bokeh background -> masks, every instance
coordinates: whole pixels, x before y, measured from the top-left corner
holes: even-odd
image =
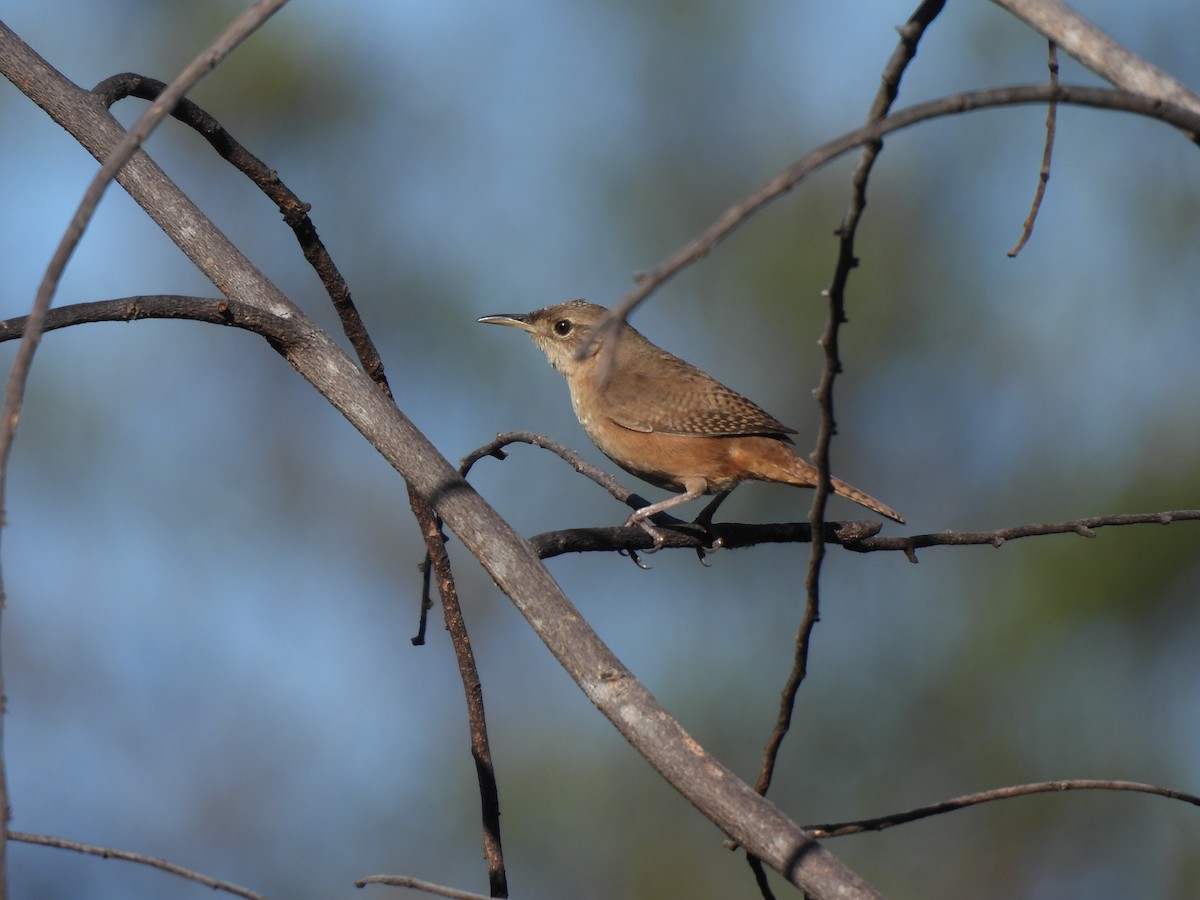
[[[436,617],[427,647],[414,648],[422,548],[398,476],[257,337],[185,322],[84,326],[47,335],[38,355],[10,474],[4,541],[5,753],[16,829],[148,852],[279,897],[355,897],[354,878],[389,871],[485,892],[474,775],[456,666]],[[604,463],[574,422],[562,381],[521,334],[476,326],[475,318],[582,296],[606,304],[740,197],[811,147],[861,122],[912,3],[381,2],[289,5],[192,95],[305,198],[380,347],[401,406],[452,461],[506,429],[542,430]],[[1042,152],[1044,109],[1029,107],[939,121],[890,138],[872,181],[844,332],[834,471],[906,513],[910,533],[1200,506],[1200,154],[1170,128],[1129,116],[1062,108],[1052,177],[1033,241],[1015,261],[1005,257],[1028,211]],[[1004,784],[1073,777],[1134,779],[1200,792],[1200,530],[1183,523],[922,553],[916,567],[897,554],[830,554],[810,669],[772,797],[803,823],[874,816]],[[525,898],[755,898],[744,859],[721,848],[721,835],[654,775],[582,696],[461,546],[451,548],[485,686],[512,895]],[[691,554],[659,554],[645,572],[614,556],[557,558],[550,569],[614,650],[702,743],[751,781],[789,668],[808,548],[791,545],[720,554],[703,569]],[[829,845],[891,897],[1194,897],[1200,880],[1200,810],[1153,796],[1073,793],[1015,800]],[[815,439],[819,336],[853,158],[843,159],[770,208],[637,312],[636,326],[794,424],[805,451]],[[240,9],[236,2],[5,2],[3,19],[67,76],[85,86],[128,69],[168,80]],[[0,85],[0,316],[21,315],[96,163],[9,84]],[[272,208],[180,125],[165,125],[148,148],[228,235],[312,317],[337,328],[319,287]],[[993,4],[952,3],[926,36],[902,87],[901,106],[967,88],[1045,80],[1046,44]],[[161,292],[216,293],[118,188],[111,190],[66,274],[57,303]],[[621,521],[625,511],[550,455],[524,446],[477,466],[473,483],[521,532]],[[17,844],[11,851],[11,889],[20,898],[202,897],[208,890],[141,867]],[[1079,0],[1076,7],[1185,84],[1200,89],[1200,7],[1186,0]],[[747,485],[723,509],[731,521],[803,520],[810,494]],[[1064,56],[1064,81],[1096,82]],[[145,106],[127,100],[115,112],[128,124]]]

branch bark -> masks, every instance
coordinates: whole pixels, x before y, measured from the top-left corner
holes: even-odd
[[[1082,16],[1058,0],[992,0],[995,4],[1010,12],[1056,44],[1083,65],[1118,88],[1137,94],[1177,105],[1200,114],[1200,97],[1169,75],[1130,51]]]

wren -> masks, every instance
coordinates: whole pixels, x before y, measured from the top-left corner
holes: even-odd
[[[662,547],[665,535],[648,520],[655,514],[709,494],[716,495],[695,520],[709,528],[717,507],[740,482],[754,480],[814,488],[819,478],[817,469],[792,451],[790,435],[795,433],[748,399],[687,362],[653,344],[629,324],[622,324],[608,380],[600,381],[600,342],[592,340],[581,359],[580,351],[608,312],[604,307],[582,300],[573,300],[524,314],[501,314],[482,317],[478,322],[516,327],[526,331],[568,383],[574,411],[586,434],[609,459],[638,478],[680,495],[637,509],[625,524],[641,526],[655,540],[652,552]],[[893,509],[840,479],[830,478],[833,492],[901,524],[906,520]]]

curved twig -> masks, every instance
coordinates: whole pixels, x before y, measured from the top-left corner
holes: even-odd
[[[427,564],[436,578],[447,630],[451,636],[466,700],[471,751],[474,762],[481,804],[482,836],[484,855],[492,897],[508,897],[508,888],[500,830],[500,807],[494,763],[490,748],[481,680],[463,615],[444,542],[441,523],[430,511],[419,519],[428,551]]]
[[[402,887],[456,900],[491,900],[491,898],[479,894],[451,888],[403,875],[376,875],[360,879],[355,882],[356,887],[364,887],[370,884],[379,884]]]
[[[559,457],[575,470],[603,488],[618,501],[634,509],[649,505],[649,501],[627,488],[611,475],[589,463],[573,449],[544,435],[528,431],[511,431],[498,434],[493,440],[477,448],[460,461],[460,472],[465,478],[476,463],[488,456],[504,461],[507,455],[502,448],[515,443],[526,443],[549,451]],[[677,524],[681,521],[667,514],[662,514],[662,522]],[[653,520],[659,522],[659,516]]]
[[[855,129],[814,148],[791,165],[730,206],[703,232],[654,268],[637,276],[637,285],[615,304],[592,338],[612,345],[610,338],[633,310],[663,284],[684,269],[707,256],[721,242],[753,215],[794,188],[808,176],[847,152],[923,121],[991,108],[1054,102],[1130,113],[1156,119],[1177,128],[1189,136],[1200,133],[1200,113],[1168,101],[1120,90],[1068,85],[1037,84],[986,89],[957,93],[902,109],[877,122]]]
[[[998,5],[1024,21],[1049,40],[1054,42],[1084,66],[1121,89],[1175,104],[1200,113],[1200,98],[1171,76],[1137,56],[1059,0],[992,0]],[[1196,129],[1192,129],[1194,141]]]
[[[13,841],[62,849],[95,856],[122,860],[156,868],[213,889],[222,891],[251,900],[265,900],[265,896],[234,884],[216,879],[161,859],[129,851],[72,841],[54,836],[34,834],[16,831],[8,831],[8,838]]]
[[[353,301],[349,287],[320,238],[308,213],[312,206],[301,200],[279,177],[277,172],[271,169],[241,144],[210,114],[191,100],[183,99],[171,110],[172,117],[199,133],[219,155],[249,179],[274,203],[296,238],[305,258],[319,277],[337,313],[344,333],[354,349],[364,370],[388,396],[392,396],[380,356]],[[134,73],[123,73],[103,80],[91,91],[108,107],[128,96],[155,101],[166,87],[163,82]]]
[[[1046,122],[1046,134],[1042,161],[1039,171],[1039,177],[1030,211],[1023,225],[1019,239],[1007,253],[1008,257],[1015,258],[1030,238],[1044,197],[1051,170],[1051,162],[1057,123],[1057,102],[1051,101],[1048,106]],[[1059,69],[1056,44],[1051,39],[1049,43],[1048,57],[1049,83],[1053,86],[1058,83]]]
[[[1125,781],[1084,779],[1071,779],[1016,785],[962,796],[900,813],[849,822],[805,826],[814,837],[822,839],[881,830],[898,825],[984,803],[1040,793],[1085,790],[1131,791],[1161,796],[1200,806],[1200,796],[1149,784]]]

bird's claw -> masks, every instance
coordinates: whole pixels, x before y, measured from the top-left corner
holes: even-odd
[[[695,548],[698,558],[702,565],[709,566],[710,564],[704,561],[706,557],[726,548],[723,539],[718,535],[709,546],[698,546]]]
[[[653,546],[642,550],[641,552],[648,555],[657,552],[665,546],[666,540],[666,535],[662,530],[644,518],[639,518],[636,513],[626,521],[626,527],[639,527],[649,535],[653,542]]]
[[[628,556],[637,567],[643,570],[650,570],[652,567],[644,563],[641,559],[637,551],[632,549],[619,549],[617,554],[624,556]]]

